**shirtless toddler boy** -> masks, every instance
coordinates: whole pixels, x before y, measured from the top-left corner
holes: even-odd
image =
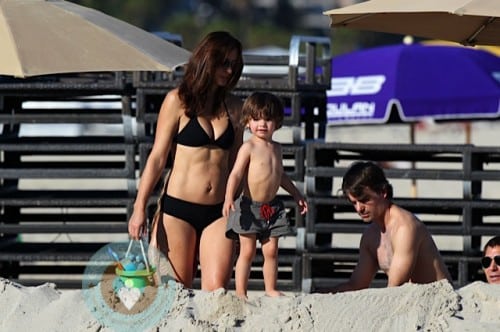
[[[263,271],[266,296],[278,296],[283,295],[276,289],[278,240],[280,236],[290,233],[289,225],[283,203],[276,195],[280,187],[290,193],[296,202],[302,215],[307,212],[307,204],[304,198],[284,171],[282,163],[282,149],[280,144],[272,139],[273,133],[281,127],[284,115],[283,105],[277,96],[263,92],[257,92],[248,97],[243,106],[242,123],[251,130],[252,135],[240,148],[234,165],[228,180],[223,208],[223,216],[229,216],[228,220],[226,236],[240,241],[240,251],[235,270],[236,295],[243,298],[247,297],[247,288],[251,265],[256,253],[256,239],[260,240],[264,258]],[[241,184],[243,188],[242,195],[234,201],[237,192]]]

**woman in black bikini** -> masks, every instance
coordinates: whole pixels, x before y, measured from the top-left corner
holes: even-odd
[[[227,180],[238,149],[243,139],[243,128],[238,124],[242,102],[240,98],[230,93],[239,80],[242,70],[242,48],[239,41],[226,32],[214,32],[207,35],[195,49],[185,68],[185,73],[179,87],[169,92],[164,99],[158,117],[154,144],[142,174],[132,216],[129,221],[129,233],[132,238],[138,239],[145,227],[147,202],[165,167],[170,152],[174,159],[159,206],[162,213],[153,226],[151,246],[158,246],[167,257],[174,271],[175,278],[187,287],[191,287],[199,260],[201,271],[201,288],[208,291],[226,287],[232,272],[233,255],[233,242],[225,237],[226,220],[221,214]],[[166,240],[158,235],[166,233]]]

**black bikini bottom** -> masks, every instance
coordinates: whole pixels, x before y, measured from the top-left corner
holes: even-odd
[[[164,213],[183,220],[191,225],[196,230],[198,238],[204,229],[213,222],[222,217],[222,213],[223,203],[211,205],[207,205],[189,202],[164,194],[162,198],[162,212]]]

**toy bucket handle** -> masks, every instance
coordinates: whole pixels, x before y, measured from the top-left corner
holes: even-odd
[[[146,267],[148,274],[150,271],[150,269],[148,259],[144,249],[144,247],[142,239],[137,240],[140,244],[141,250]],[[133,243],[136,240],[131,239],[129,243],[127,251],[125,255],[125,257],[128,257],[129,254]]]

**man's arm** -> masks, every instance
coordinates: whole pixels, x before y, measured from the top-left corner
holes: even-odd
[[[369,287],[378,269],[378,265],[375,252],[371,252],[368,243],[370,240],[367,234],[363,234],[360,244],[360,252],[358,262],[356,266],[351,275],[350,280],[344,283],[338,285],[329,291],[333,293],[348,291],[351,291],[363,289]]]
[[[411,278],[417,259],[420,245],[419,244],[416,224],[412,223],[405,223],[398,228],[394,233],[393,238],[391,239],[393,250],[393,255],[391,264],[388,273],[388,286],[399,286],[411,280]]]

